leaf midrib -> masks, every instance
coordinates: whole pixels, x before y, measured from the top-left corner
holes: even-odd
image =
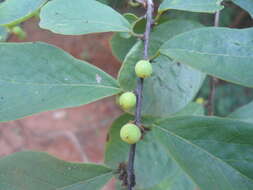
[[[104,177],[102,176],[107,176],[108,174],[108,176],[113,174],[113,171],[112,171],[98,175],[94,177],[90,178],[86,180],[84,180],[78,179],[81,181],[71,184],[72,185],[68,185],[61,187],[57,187],[58,185],[53,184],[36,177],[32,176],[34,175],[29,175],[23,170],[22,174],[28,177],[33,181],[37,181],[43,184],[46,184],[50,186],[54,186],[52,187],[56,190],[64,190],[64,189],[75,185],[84,183],[84,184],[94,180],[97,178]],[[4,183],[10,185],[14,187],[18,187],[16,185],[9,183]],[[11,172],[9,173],[13,173],[15,172]]]
[[[170,48],[164,49],[164,48],[160,50],[163,55],[164,53],[167,57],[168,55],[166,54],[171,54],[169,52],[169,50],[176,51],[181,51],[189,53],[194,53],[202,55],[218,56],[226,57],[241,58],[252,58],[253,60],[253,56],[236,56],[233,54],[220,54],[207,52],[203,52],[199,51],[186,49],[178,48]]]
[[[118,28],[117,30],[121,31],[130,32],[130,28],[124,26],[123,28],[123,26],[115,25],[104,22],[95,21],[76,19],[77,20],[68,19],[64,19],[68,21],[69,20],[83,23],[84,25],[87,24],[99,24],[113,27]],[[61,25],[68,25],[70,24],[59,23],[54,26]],[[42,24],[43,27],[43,22],[41,22]],[[62,21],[64,21],[63,19]]]
[[[218,157],[217,157],[201,147],[197,145],[192,143],[186,139],[168,130],[157,125],[154,125],[154,126],[162,131],[166,132],[170,134],[180,140],[186,143],[186,144],[190,144],[191,145],[197,149],[199,149],[204,152],[212,158],[219,161],[220,162],[226,165],[231,168],[242,177],[245,178],[253,183],[253,179],[252,179],[247,176],[243,174],[235,168],[230,165],[226,162],[225,162],[221,159]],[[189,174],[182,168],[180,164],[177,160],[177,159],[173,157],[173,158],[178,164],[188,175],[189,176],[191,175]]]
[[[223,7],[220,5],[215,4],[217,3],[207,3],[209,4],[204,3],[200,4],[202,3],[190,3],[190,5],[197,6],[195,5],[199,6],[204,5],[202,4],[207,5],[209,6],[207,7],[209,8],[205,8],[204,10],[209,12],[212,13],[217,9],[214,8],[219,8]],[[173,9],[177,8],[177,7],[185,10],[185,6],[180,6],[181,4],[172,5],[168,5],[166,6],[165,2],[164,5],[159,8],[159,11],[165,11],[169,9]],[[199,7],[195,8],[191,8],[187,10],[199,10]],[[208,7],[212,7],[213,8],[210,8]]]
[[[20,82],[13,80],[14,81],[1,80],[0,78],[0,82],[1,81],[12,84],[18,85],[22,85],[26,86],[24,85],[35,86],[49,86],[47,87],[54,86],[66,86],[73,87],[71,86],[78,87],[83,87],[87,86],[92,87],[98,87],[103,88],[118,89],[118,90],[121,89],[116,87],[103,85],[92,84],[76,83],[41,83],[25,82]]]
[[[98,175],[92,178],[90,178],[87,180],[86,180],[76,183],[62,187],[58,188],[55,189],[57,190],[64,190],[64,189],[75,185],[84,183],[84,184],[94,180],[97,178],[98,178],[109,175],[113,175],[113,171],[109,171],[111,172],[104,173],[100,175]]]

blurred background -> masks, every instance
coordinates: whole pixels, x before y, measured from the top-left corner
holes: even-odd
[[[91,162],[102,163],[104,147],[106,140],[107,131],[111,124],[122,112],[115,103],[115,97],[108,98],[77,108],[65,109],[43,113],[15,121],[4,123],[0,123],[0,157],[2,157],[18,151],[29,150],[44,151],[64,160],[79,162]],[[26,38],[22,39],[15,35],[9,36],[8,41],[13,42],[41,41],[53,44],[63,49],[71,54],[75,57],[86,61],[100,68],[111,75],[116,77],[121,64],[112,54],[109,42],[113,34],[110,33],[80,36],[63,36],[54,34],[48,31],[43,30],[38,27],[39,18],[34,17],[21,25],[26,34]],[[232,111],[241,106],[248,103],[253,99],[253,91],[250,89],[230,84],[219,80],[217,83],[217,90],[215,104],[215,114],[221,116],[225,116]],[[228,3],[222,12],[221,17],[221,26],[225,26],[235,28],[243,28],[253,26],[252,20],[247,13],[235,5]],[[209,26],[213,24],[213,15],[181,12],[182,11],[172,11],[163,17],[164,19],[169,18],[184,18],[197,20]],[[122,0],[120,1],[110,0],[109,4],[121,12],[131,11],[138,15],[142,15],[143,10],[129,6],[127,2]],[[201,90],[196,98],[203,98],[206,102],[209,92],[209,78],[207,78]],[[112,189],[111,185],[106,189]]]

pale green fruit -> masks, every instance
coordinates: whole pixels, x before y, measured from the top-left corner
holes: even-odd
[[[136,95],[132,92],[126,92],[122,94],[119,98],[119,103],[121,107],[125,110],[128,110],[132,108],[136,105]]]
[[[140,62],[139,60],[135,66],[135,71],[136,75],[140,78],[146,78],[151,76],[153,68],[152,70],[152,66],[151,63],[147,60],[140,60]]]
[[[129,144],[134,144],[138,142],[141,138],[142,135],[140,130],[138,126],[134,124],[127,124],[123,126],[120,131],[120,136],[123,141],[128,143]]]
[[[24,40],[26,37],[27,36],[25,31],[20,27],[18,26],[13,26],[15,27],[11,28],[11,32],[16,35],[17,35],[19,39]]]

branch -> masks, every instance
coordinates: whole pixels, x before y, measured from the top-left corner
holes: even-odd
[[[237,28],[242,24],[242,20],[243,22],[245,18],[246,17],[248,16],[248,13],[244,11],[241,11],[237,16],[234,21],[229,27],[232,28]]]
[[[218,79],[214,77],[211,77],[210,84],[210,91],[208,99],[207,107],[208,111],[208,115],[214,115],[214,104],[216,89],[216,85],[218,81]],[[214,25],[215,27],[219,27],[220,15],[220,11],[219,11],[215,13]]]
[[[214,25],[215,27],[219,27],[220,17],[220,11],[217,11],[215,14],[215,18]]]
[[[153,17],[154,7],[153,0],[146,0],[147,9],[146,14],[147,19],[145,32],[144,35],[144,49],[143,58],[146,60],[150,59],[149,58],[148,51],[150,38],[150,34],[153,22]],[[132,189],[135,185],[134,163],[136,147],[136,144],[132,145],[131,144],[129,155],[129,157],[127,169],[127,174],[128,190],[132,190]],[[137,97],[137,101],[135,113],[135,122],[134,122],[137,126],[141,127],[141,118],[142,102],[143,84],[144,80],[138,77],[137,82],[137,86],[135,90],[136,95]]]
[[[207,105],[208,115],[214,115],[214,104],[216,89],[216,85],[218,81],[218,79],[214,77],[211,77],[210,80],[210,84],[209,82],[210,88],[210,92],[208,97],[208,101]]]

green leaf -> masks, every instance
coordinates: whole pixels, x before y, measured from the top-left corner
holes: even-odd
[[[163,22],[167,20],[180,19],[193,20],[196,22],[198,22],[206,26],[213,26],[214,24],[214,14],[206,13],[191,12],[178,10],[170,10],[160,16],[158,21],[159,23]],[[230,25],[233,21],[237,13],[235,10],[238,10],[233,6],[226,6],[225,8],[220,11],[220,18],[219,25],[223,27],[229,27]]]
[[[136,20],[138,20],[139,17],[132,13],[125,13],[123,16],[127,19],[129,23],[133,24]]]
[[[48,0],[7,0],[2,3],[0,3],[0,25],[13,26],[25,21],[26,20],[32,17]]]
[[[232,0],[232,1],[243,9],[246,9],[244,10],[248,11],[252,18],[253,18],[253,0]]]
[[[195,190],[194,185],[188,177],[182,173],[182,170],[176,165],[172,159],[168,157],[166,151],[155,139],[153,131],[146,134],[143,140],[140,141],[137,145],[135,161],[136,185],[136,190],[145,190],[143,189],[152,190],[190,190]],[[114,168],[117,168],[119,163],[127,161],[130,146],[122,141],[119,136],[120,130],[122,126],[134,118],[133,117],[125,114],[120,117],[113,123],[108,135],[109,140],[106,145],[105,159],[105,163]],[[148,121],[151,123],[153,121]]]
[[[123,62],[124,59],[127,54],[134,44],[136,43],[137,39],[129,34],[130,33],[115,33],[110,41],[110,45],[112,50],[113,55],[120,61]],[[124,17],[131,23],[135,22],[138,18],[136,15],[130,13],[126,13],[125,15],[124,13]],[[127,36],[130,35],[130,37]],[[126,35],[127,37],[127,38],[125,37]]]
[[[109,4],[108,0],[95,0],[97,1],[104,4]]]
[[[132,24],[132,29],[136,34],[140,34],[141,35],[145,32],[146,24],[147,21],[145,17],[140,17],[133,23]]]
[[[166,56],[160,56],[153,61],[153,76],[145,80],[144,84],[143,97],[143,114],[161,117],[169,115],[179,111],[185,107],[188,103],[192,101],[199,90],[203,82],[205,76],[200,72],[189,67],[178,63],[170,61]]]
[[[221,79],[231,82],[249,87],[253,87],[253,77],[252,73],[253,67],[253,43],[252,39],[253,33],[253,28],[247,29],[236,29],[220,28],[210,27],[208,28],[203,28],[184,33],[169,40],[162,46],[160,52],[181,63],[186,64],[194,68]]]
[[[253,123],[253,102],[251,102],[248,104],[243,106],[232,113],[227,117],[231,118],[238,119],[243,121]]]
[[[159,8],[159,12],[162,12],[171,9],[182,10],[184,11],[199,12],[213,13],[224,8],[221,5],[222,0],[164,0],[160,6]]]
[[[67,0],[52,0],[45,5],[42,9],[40,14],[41,20],[39,25],[42,28],[50,30],[56,33],[68,35],[79,35],[92,33],[107,32],[131,32],[131,27],[128,21],[121,15],[110,7],[99,2],[92,0],[75,0],[75,4],[71,1]]]
[[[197,28],[202,27],[202,25],[198,23],[193,21],[179,20],[171,20],[173,21],[166,22],[162,24],[155,28],[154,29],[151,35],[149,52],[150,58],[151,58],[155,57],[158,53],[159,49],[162,45],[164,42],[178,34]],[[143,56],[143,43],[139,40],[129,52],[126,57],[124,61],[119,74],[118,79],[122,88],[125,90],[130,90],[134,89],[136,81],[136,76],[134,70],[135,65]]]
[[[178,165],[201,189],[208,190],[220,189],[225,190],[237,190],[241,189],[245,190],[249,190],[253,189],[253,143],[252,139],[253,133],[253,128],[252,124],[229,119],[224,119],[213,117],[200,117],[193,116],[189,117],[177,117],[165,119],[158,121],[155,128],[156,138],[164,147],[168,156],[173,158]]]
[[[164,180],[162,181],[158,184],[152,187],[148,188],[136,188],[136,190],[198,190],[196,186],[190,179],[179,170],[176,169],[171,171],[172,175],[171,175]]]
[[[0,168],[1,172],[0,179],[0,189],[4,190],[59,190],[79,190],[83,189],[88,190],[99,190],[112,178],[113,172],[112,170],[104,166],[100,165],[91,164],[71,163],[60,160],[45,153],[33,152],[20,152],[0,159]]]
[[[228,116],[231,112],[253,100],[253,88],[248,88],[234,84],[225,82],[223,81],[219,81],[218,85],[216,87],[215,97],[214,102],[215,102],[214,107],[215,115],[219,116],[224,117]],[[205,101],[209,99],[208,98],[210,93],[210,77],[207,77],[207,79],[203,84],[198,94],[198,98],[203,98]]]
[[[115,33],[110,41],[110,45],[112,50],[113,55],[120,61],[123,62],[124,59],[129,51],[133,46],[136,42],[136,38],[134,37],[126,38],[122,38],[120,33]]]
[[[205,110],[204,109],[203,105],[193,102],[190,102],[187,106],[183,107],[185,108],[183,109],[178,112],[172,115],[174,116],[178,116],[193,115],[204,115]]]
[[[6,40],[8,36],[8,32],[6,28],[1,26],[0,27],[0,42],[2,42]]]
[[[119,93],[120,91],[117,81],[107,74],[99,69],[83,61],[78,60],[61,50],[45,43],[0,43],[0,55],[1,59],[0,70],[0,121],[6,121],[13,120],[39,112],[61,108],[78,106],[92,102],[102,98],[110,96]]]
[[[202,73],[184,65],[182,65],[168,59],[164,56],[160,56],[153,61],[153,73],[152,77],[145,80],[144,89],[143,115],[163,116],[177,112],[190,102],[198,91],[203,81],[204,77]],[[151,35],[150,49],[149,53],[150,57],[154,57],[162,44],[172,37],[180,33],[203,26],[198,23],[192,21],[176,20],[166,22],[158,26]],[[121,86],[125,91],[133,90],[136,85],[136,76],[134,69],[136,62],[142,59],[143,51],[143,41],[138,41],[129,52],[126,57],[119,73],[118,79]]]

